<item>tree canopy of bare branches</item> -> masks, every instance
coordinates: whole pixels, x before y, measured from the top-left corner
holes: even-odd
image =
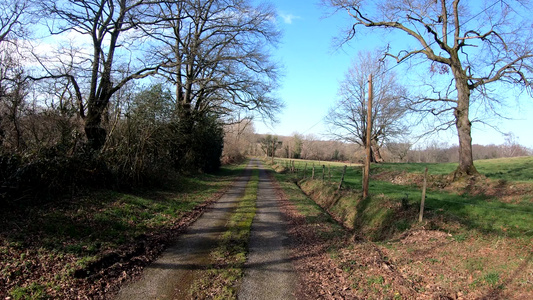
[[[413,104],[419,110],[432,114],[453,113],[453,122],[457,130],[459,141],[459,166],[453,175],[458,176],[477,174],[472,155],[471,121],[469,117],[471,102],[475,95],[489,102],[497,100],[490,93],[490,87],[497,83],[530,88],[533,52],[530,41],[532,37],[530,14],[531,10],[527,1],[507,1],[495,0],[478,2],[474,1],[468,2],[457,0],[411,0],[403,1],[325,0],[324,2],[338,10],[345,11],[353,18],[353,23],[345,40],[351,40],[358,34],[361,27],[381,29],[403,34],[412,41],[412,48],[396,49],[388,48],[385,55],[400,63],[411,58],[420,58],[431,63],[433,69],[445,73],[451,70],[451,85],[446,89],[421,98]]]
[[[102,126],[102,118],[112,96],[130,80],[145,77],[156,72],[158,64],[147,65],[149,56],[140,53],[132,54],[135,49],[136,44],[143,41],[134,34],[140,25],[146,25],[138,21],[144,11],[154,2],[147,0],[104,0],[100,1],[86,0],[46,0],[41,2],[42,8],[51,35],[72,34],[82,38],[86,38],[89,49],[77,49],[73,47],[58,53],[54,53],[55,61],[59,60],[55,66],[49,66],[41,56],[41,62],[47,74],[36,79],[50,78],[67,80],[73,90],[80,105],[80,114],[85,122],[85,130],[89,143],[93,149],[98,150],[102,148],[106,139],[106,131]],[[134,58],[143,56],[142,62]]]
[[[52,35],[72,36],[84,38],[84,45],[70,44],[47,57],[37,56],[47,74],[32,78],[62,80],[77,100],[80,115],[84,120],[85,133],[92,148],[98,150],[103,147],[107,133],[101,123],[113,95],[129,81],[157,74],[163,77],[176,86],[176,109],[183,119],[193,113],[229,115],[235,110],[243,108],[273,119],[283,104],[271,93],[278,85],[279,67],[271,58],[268,47],[277,44],[279,33],[273,22],[274,9],[268,5],[253,6],[246,0],[196,0],[176,1],[154,0],[105,0],[101,1],[83,0],[44,0],[41,8],[46,15],[44,19]]]
[[[338,92],[338,99],[326,117],[330,133],[336,139],[366,147],[367,124],[368,76],[374,74],[372,117],[371,143],[374,161],[381,161],[379,149],[384,142],[407,132],[403,118],[407,109],[403,102],[406,92],[404,88],[397,83],[396,76],[392,72],[384,73],[377,53],[364,52],[359,54],[350,69],[346,72],[344,80],[340,84]]]
[[[271,94],[278,84],[279,66],[273,62],[269,53],[269,46],[275,46],[278,41],[279,33],[273,21],[275,14],[273,7],[265,5],[254,7],[246,0],[185,0],[161,3],[159,13],[164,15],[163,20],[150,35],[159,41],[156,54],[163,65],[160,73],[170,82],[176,86],[177,107],[185,112],[215,112],[220,115],[227,115],[242,108],[257,111],[268,118],[274,118],[282,103]]]
[[[0,43],[11,40],[15,37],[23,36],[26,30],[25,26],[27,22],[27,14],[29,7],[29,1],[25,0],[0,0]]]

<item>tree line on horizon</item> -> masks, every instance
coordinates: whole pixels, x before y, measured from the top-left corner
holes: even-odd
[[[364,146],[339,140],[322,140],[312,134],[304,135],[296,133],[291,136],[281,136],[269,134],[261,134],[255,133],[253,123],[250,119],[225,127],[225,136],[223,160],[228,163],[239,161],[248,156],[271,157],[274,150],[274,158],[279,158],[345,162],[350,163],[362,163],[366,155]],[[458,145],[451,145],[434,141],[425,146],[410,143],[389,141],[380,147],[382,162],[403,163],[443,163],[458,162]],[[521,145],[512,135],[508,135],[504,143],[500,145],[485,145],[473,144],[473,160],[525,156],[533,155],[533,150]],[[275,149],[271,145],[276,145]]]

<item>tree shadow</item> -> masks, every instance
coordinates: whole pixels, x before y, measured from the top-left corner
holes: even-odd
[[[514,272],[499,284],[491,287],[484,295],[478,298],[479,299],[487,300],[490,299],[508,299],[512,298],[512,291],[505,292],[505,287],[509,285],[516,280],[519,275],[524,272],[526,268],[533,258],[533,252],[529,252],[529,254],[525,260],[518,266]]]

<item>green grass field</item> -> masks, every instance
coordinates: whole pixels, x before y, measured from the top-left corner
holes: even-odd
[[[522,157],[506,158],[483,160],[476,160],[474,163],[479,172],[489,178],[498,179],[502,179],[510,181],[518,181],[533,182],[533,156]],[[425,168],[428,167],[428,174],[439,175],[451,174],[457,168],[457,163],[383,163],[381,164],[373,164],[371,168],[375,171],[387,170],[400,172],[405,171],[411,173],[423,173]],[[303,170],[307,164],[308,176],[314,164],[316,172],[321,175],[322,170],[320,166],[325,165],[327,173],[328,165],[332,170],[332,178],[337,175],[339,179],[342,170],[337,169],[336,167],[348,166],[348,170],[353,169],[360,169],[363,165],[338,162],[330,162],[306,160],[293,160],[276,158],[275,162],[283,166],[288,166],[289,161],[294,161],[296,168]]]
[[[480,173],[488,178],[497,179],[502,179],[510,181],[514,181],[533,182],[533,156],[526,157],[505,158],[482,160],[478,160],[473,162]],[[398,171],[404,171],[412,173],[423,173],[425,168],[428,167],[428,173],[430,174],[441,175],[448,174],[454,171],[457,166],[457,163],[387,163],[378,165],[373,168],[380,168]]]
[[[533,193],[527,193],[530,185],[529,191],[533,191],[533,157],[520,157],[514,158],[487,160],[481,160],[474,162],[479,171],[491,180],[502,182],[506,189],[513,190],[515,184],[521,184],[521,193],[516,196],[513,201],[502,201],[501,197],[470,192],[466,183],[465,188],[447,189],[432,188],[428,190],[426,196],[426,210],[433,215],[440,215],[458,222],[468,229],[475,229],[481,232],[517,237],[522,236],[533,237]],[[409,181],[398,184],[383,180],[371,180],[369,192],[373,201],[386,201],[394,203],[400,203],[406,200],[409,205],[414,206],[419,205],[421,197],[421,190],[420,186]],[[427,166],[430,174],[435,175],[445,175],[451,173],[455,168],[457,164],[446,164],[386,163],[372,165],[371,174],[376,175],[385,172],[396,173],[398,178],[408,177],[408,173],[421,174]],[[297,174],[287,174],[287,176],[294,176],[310,178],[312,173],[312,166],[315,166],[315,180],[321,181],[324,172],[324,184],[332,187],[337,186],[342,174],[343,164],[313,161],[297,161],[293,164],[298,169]],[[355,195],[359,195],[362,182],[362,166],[347,166],[343,187],[351,189]],[[405,224],[406,220],[398,220],[398,227],[410,227],[416,220],[407,220],[409,224]],[[288,160],[277,160],[278,164],[288,169]],[[355,207],[359,200],[354,198],[350,203],[341,205]],[[431,180],[445,180],[443,176],[433,176]],[[386,219],[386,215],[375,216]],[[329,193],[334,193],[335,189],[331,189]],[[391,222],[397,221],[391,218]]]

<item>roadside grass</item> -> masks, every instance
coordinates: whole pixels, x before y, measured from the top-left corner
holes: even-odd
[[[305,217],[305,222],[316,229],[320,237],[326,239],[344,237],[346,233],[343,227],[316,203],[305,194],[302,191],[292,178],[288,178],[287,175],[273,172],[274,177],[284,192],[287,197],[287,200],[294,205],[299,213]]]
[[[219,245],[209,255],[212,262],[205,276],[194,282],[190,291],[190,296],[195,299],[236,299],[236,293],[241,280],[244,274],[244,265],[248,251],[248,245],[252,222],[256,212],[256,205],[258,186],[259,171],[256,166],[252,171],[252,175],[246,187],[244,196],[243,196],[227,224],[227,229],[222,235]]]
[[[72,286],[80,283],[80,279],[88,278],[98,271],[88,268],[114,253],[120,258],[121,253],[135,247],[145,237],[159,234],[178,225],[183,216],[205,202],[212,200],[242,172],[246,165],[224,166],[217,174],[204,174],[193,177],[183,177],[175,184],[156,191],[139,190],[134,192],[124,193],[113,191],[100,191],[74,199],[59,200],[44,207],[30,207],[20,208],[0,216],[0,298],[10,297],[20,299],[68,298]]]
[[[481,299],[528,298],[533,297],[533,284],[530,279],[533,272],[533,216],[532,195],[528,189],[517,191],[524,194],[525,201],[510,203],[498,196],[471,192],[467,189],[441,189],[437,183],[427,192],[425,217],[422,223],[417,223],[421,192],[417,180],[401,180],[395,183],[385,180],[372,179],[370,185],[370,197],[361,200],[361,167],[348,167],[343,189],[336,191],[343,168],[331,166],[332,181],[329,181],[327,165],[325,179],[322,181],[322,168],[315,170],[315,180],[310,180],[309,161],[305,180],[302,169],[297,174],[292,174],[283,160],[279,162],[284,165],[273,167],[280,173],[275,175],[281,186],[297,206],[300,213],[306,215],[306,219],[312,219],[321,213],[317,203],[343,225],[362,237],[359,241],[341,243],[329,253],[329,257],[337,262],[345,279],[359,298],[388,298],[399,299],[444,297],[448,298]],[[511,180],[510,176],[520,170],[531,158],[510,159],[507,166],[505,160],[475,162],[481,172],[492,172],[496,170],[507,170],[496,182]],[[400,178],[412,176],[407,170],[423,172],[425,164],[381,164],[372,170],[374,176],[384,171],[399,174]],[[454,169],[454,165],[430,166],[436,173],[445,174]],[[327,218],[315,218],[320,224],[315,225],[317,230],[330,226]],[[434,173],[430,180],[440,180],[439,174]],[[513,183],[504,187],[513,190],[517,185]],[[527,177],[531,170],[526,170],[522,172]],[[310,204],[307,195],[315,201]]]

